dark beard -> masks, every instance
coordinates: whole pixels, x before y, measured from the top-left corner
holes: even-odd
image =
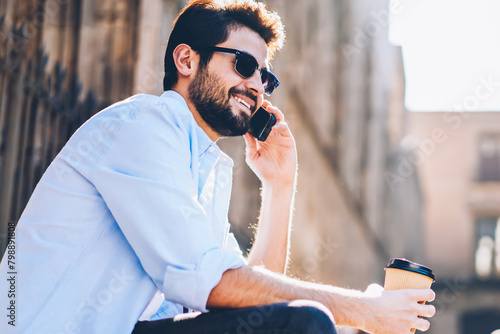
[[[206,68],[199,68],[195,77],[188,87],[189,97],[202,118],[210,127],[210,128],[221,136],[240,136],[248,132],[250,124],[250,115],[243,113],[236,115],[231,111],[230,100],[232,94],[241,94],[249,97],[256,102],[255,97],[245,91],[241,91],[231,88],[227,94],[225,92],[224,84],[221,78],[214,74],[210,74]]]

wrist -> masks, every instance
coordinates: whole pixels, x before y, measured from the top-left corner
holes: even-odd
[[[261,192],[263,207],[261,214],[274,213],[275,216],[278,212],[283,219],[283,221],[289,222],[290,218],[291,211],[293,210],[293,206],[295,193],[295,186],[288,184],[281,184],[269,183],[263,185]],[[287,213],[287,217],[282,217],[286,213]],[[271,212],[267,212],[270,208]],[[275,221],[276,217],[272,219]]]
[[[373,325],[376,321],[375,320],[376,315],[378,311],[376,303],[376,297],[363,293],[363,295],[358,299],[360,312],[357,314],[357,318],[353,319],[354,323],[354,327],[369,332],[373,329]]]
[[[291,183],[263,183],[262,188],[262,192],[261,194],[263,198],[273,199],[273,202],[278,199],[281,201],[286,200],[286,202],[290,201],[293,199],[295,191],[295,184]]]
[[[324,304],[333,312],[337,324],[341,326],[351,327],[365,330],[372,320],[369,317],[374,313],[373,300],[364,293],[360,291],[333,287],[329,287],[329,297],[328,304]]]
[[[356,319],[357,324],[356,325],[357,328],[367,331],[370,327],[370,323],[374,322],[372,318],[376,310],[374,307],[374,298],[366,295],[360,298],[360,307],[363,311],[358,314],[361,316]]]
[[[264,190],[265,189],[271,191],[274,193],[285,192],[294,191],[296,186],[296,176],[292,177],[278,179],[262,180],[262,185]]]

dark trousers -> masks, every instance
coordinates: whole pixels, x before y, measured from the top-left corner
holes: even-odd
[[[329,310],[320,303],[309,301],[298,300],[292,302],[237,309],[219,309],[204,313],[197,312],[182,314],[172,318],[153,321],[146,321],[137,323],[132,334],[232,334],[336,334],[333,317]]]

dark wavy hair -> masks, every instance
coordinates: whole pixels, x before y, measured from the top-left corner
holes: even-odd
[[[246,27],[258,33],[266,43],[268,50],[268,59],[272,59],[277,51],[282,48],[285,37],[284,27],[278,14],[268,10],[264,4],[253,0],[191,0],[188,4],[180,13],[174,22],[173,30],[170,35],[165,54],[164,63],[165,76],[163,82],[164,91],[170,89],[178,82],[177,71],[173,58],[173,52],[179,44],[187,44],[195,51],[222,43],[227,40],[231,31],[240,27]],[[200,52],[200,68],[206,67],[212,56],[213,52]]]

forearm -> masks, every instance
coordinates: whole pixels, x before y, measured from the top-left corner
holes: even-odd
[[[261,212],[256,232],[255,241],[249,256],[249,263],[253,265],[262,265],[275,272],[284,273],[287,266],[289,242],[289,233],[291,225],[291,213],[293,209],[293,202],[297,172],[297,155],[295,142],[281,111],[271,105],[268,101],[264,101],[262,107],[275,116],[277,121],[266,141],[260,142],[247,132],[244,136],[247,148],[246,155],[246,162],[263,183]]]
[[[255,240],[248,259],[250,265],[262,265],[269,270],[280,273],[284,273],[287,265],[290,241],[289,242],[293,207],[295,186],[294,182],[290,184],[276,186],[264,185],[262,191],[262,205],[258,224],[256,230]]]
[[[357,327],[363,327],[363,317],[367,312],[368,298],[361,292],[301,281],[271,272],[265,269],[251,266],[245,266],[238,269],[225,271],[219,284],[212,291],[207,302],[207,308],[224,307],[238,308],[277,303],[300,299],[313,300],[321,303],[330,309],[334,315],[337,325]]]
[[[332,313],[337,325],[358,328],[370,333],[385,334],[408,333],[412,327],[424,331],[430,327],[429,321],[425,319],[431,317],[436,313],[433,305],[420,305],[420,301],[431,301],[436,297],[431,289],[401,290],[393,290],[385,291],[381,288],[381,294],[369,294],[359,291],[301,281],[257,267],[249,266],[244,266],[237,269],[225,271],[220,282],[211,292],[207,301],[207,308],[225,307],[238,308],[270,304],[301,299],[311,300],[324,304]]]

